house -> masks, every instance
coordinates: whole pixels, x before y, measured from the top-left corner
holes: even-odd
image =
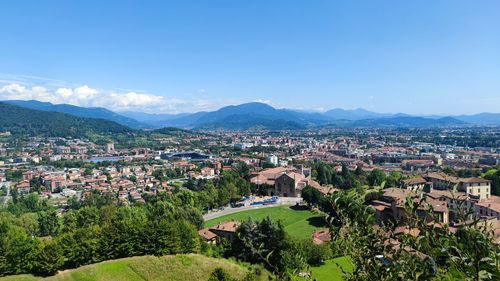
[[[460,218],[460,216],[465,217],[474,209],[474,201],[469,199],[468,195],[464,192],[449,190],[442,190],[432,189],[425,193],[425,196],[437,200],[445,201],[449,209],[449,220],[454,221]]]
[[[495,218],[500,221],[500,196],[494,196],[494,195],[489,198],[488,199],[477,202],[474,207],[476,215],[480,217],[491,218]]]
[[[206,228],[199,230],[198,233],[203,239],[209,243],[213,244],[217,243],[216,242],[217,235],[211,231],[210,230],[209,228]]]
[[[401,181],[401,187],[409,190],[418,191],[424,190],[425,186],[426,186],[427,180],[421,177],[415,177],[417,178],[412,178],[404,180]]]
[[[215,175],[215,170],[213,168],[209,167],[203,167],[201,170],[201,174],[202,176],[206,176],[210,177]]]
[[[300,197],[303,188],[307,186],[311,186],[319,191],[324,194],[329,194],[338,190],[334,188],[329,188],[321,186],[318,182],[315,181],[310,178],[310,170],[305,170],[303,169],[299,172],[296,170],[289,171],[291,170],[286,171],[274,179],[274,189],[270,190],[271,195],[275,196],[288,197]]]
[[[212,227],[203,229],[198,232],[202,238],[209,242],[213,242],[218,238],[222,238],[230,240],[230,241],[233,240],[237,229],[241,223],[237,221],[231,220],[232,221],[221,222],[218,224]]]
[[[475,177],[467,178],[461,178],[447,175],[444,173],[428,173],[423,177],[428,181],[432,183],[432,188],[437,189],[450,189],[464,192],[472,199],[479,200],[488,199],[491,195],[491,181],[484,179]]]
[[[63,154],[67,154],[71,153],[71,148],[66,146],[59,146],[58,149],[59,153]]]
[[[22,180],[16,185],[17,191],[18,189],[19,194],[29,194],[30,190],[30,182],[26,180]]]
[[[284,167],[278,167],[274,168],[269,168],[262,171],[254,175],[250,180],[250,182],[258,185],[262,185],[265,184],[273,186],[275,182],[276,178],[285,173],[293,170],[295,169],[291,169]]]
[[[449,220],[449,211],[447,203],[444,201],[425,196],[424,194],[419,194],[411,190],[396,188],[388,188],[383,190],[383,194],[379,201],[385,202],[385,205],[378,202],[372,205],[376,212],[378,217],[385,218],[389,212],[387,203],[390,203],[390,217],[397,221],[405,221],[408,215],[405,206],[406,200],[408,199],[412,200],[414,204],[418,204],[417,215],[426,219],[430,222],[434,221],[439,223],[448,224]],[[430,211],[432,211],[432,216],[428,215]]]
[[[31,180],[35,177],[35,173],[32,171],[27,171],[22,173],[23,180],[29,181]]]
[[[434,161],[430,160],[422,159],[412,159],[408,160],[403,160],[402,163],[404,169],[410,171],[427,171],[435,165]]]

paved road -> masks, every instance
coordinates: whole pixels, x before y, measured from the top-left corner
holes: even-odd
[[[220,217],[222,216],[240,212],[250,210],[266,208],[279,206],[282,205],[287,205],[292,206],[296,204],[297,203],[302,201],[302,198],[288,197],[280,197],[280,202],[276,204],[269,205],[265,205],[247,206],[235,208],[227,207],[224,210],[220,211],[215,211],[205,214],[203,217],[205,221]]]

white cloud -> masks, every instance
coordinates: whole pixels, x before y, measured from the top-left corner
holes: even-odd
[[[49,89],[42,86],[34,86],[30,87],[17,83],[11,83],[0,86],[0,100],[36,100],[58,104],[69,104],[86,107],[101,107],[116,111],[137,111],[155,113],[168,113],[191,112],[202,110],[212,110],[226,104],[224,101],[215,101],[200,99],[195,99],[187,100],[176,98],[168,98],[163,96],[146,93],[139,93],[135,91],[122,92],[116,91],[109,91],[92,88],[87,85],[72,88],[70,87],[61,87],[53,89]]]

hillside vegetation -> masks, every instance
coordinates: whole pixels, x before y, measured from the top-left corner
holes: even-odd
[[[31,275],[25,275],[9,276],[0,278],[0,281],[32,281],[36,280],[59,281],[123,281],[128,281],[143,280],[152,281],[157,280],[180,281],[188,280],[193,281],[201,280],[205,281],[216,268],[222,268],[233,277],[239,279],[243,279],[251,270],[250,268],[225,259],[219,259],[206,257],[201,255],[190,254],[188,255],[164,256],[159,257],[151,256],[146,256],[127,258],[103,262],[85,266],[75,269],[63,271],[54,276],[44,278]],[[267,280],[268,276],[265,270],[261,270],[262,274],[256,280]]]
[[[130,128],[108,120],[91,118],[83,118],[57,112],[43,111],[30,109],[4,103],[0,103],[0,131],[9,131],[13,134],[33,136],[62,137],[79,137],[86,136],[93,133],[99,133],[103,134],[110,133],[125,133],[133,131]]]

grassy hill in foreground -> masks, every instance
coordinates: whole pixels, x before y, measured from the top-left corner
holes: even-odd
[[[279,206],[274,207],[255,209],[222,216],[205,222],[205,226],[210,227],[215,225],[220,222],[224,221],[233,220],[244,221],[250,218],[256,221],[261,220],[268,216],[275,221],[281,221],[287,233],[294,238],[305,239],[309,239],[314,231],[325,226],[325,222],[321,216],[312,212],[308,209],[303,209],[287,206]]]
[[[187,255],[165,256],[160,257],[150,256],[134,257],[102,262],[95,264],[85,266],[75,269],[63,271],[54,276],[45,278],[37,277],[30,275],[25,275],[9,276],[1,278],[0,281],[32,281],[36,280],[59,281],[133,281],[145,280],[150,281],[158,280],[177,281],[191,280],[189,281],[207,280],[215,268],[220,267],[224,269],[233,277],[241,279],[250,271],[249,268],[226,259],[216,259],[194,254]],[[269,278],[263,269],[259,280],[266,280]]]

